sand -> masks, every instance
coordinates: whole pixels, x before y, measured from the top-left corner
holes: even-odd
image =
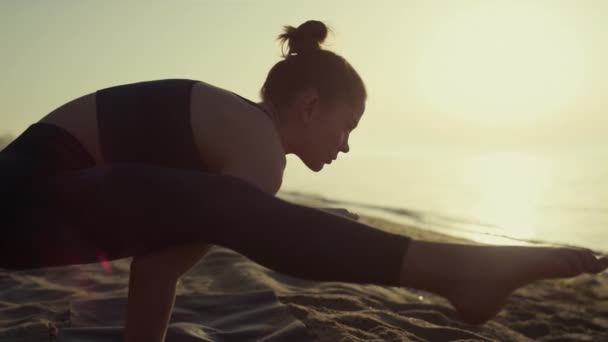
[[[454,310],[444,298],[421,290],[334,282],[316,282],[294,278],[268,269],[231,250],[216,246],[179,281],[177,298],[166,341],[457,341],[608,341],[608,273],[555,280],[543,280],[518,289],[509,297],[503,310],[493,319],[480,326],[470,326],[459,321]],[[121,341],[128,280],[129,259],[121,259],[105,264],[78,265],[16,272],[0,270],[0,341],[59,341],[64,342],[87,341]],[[360,221],[388,231],[400,231],[418,239],[464,243],[474,242],[368,216],[359,216]],[[316,205],[313,199],[305,205]]]

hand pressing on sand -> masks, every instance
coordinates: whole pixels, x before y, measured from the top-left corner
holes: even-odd
[[[328,207],[326,208],[317,208],[319,209],[326,212],[337,215],[341,216],[354,220],[358,220],[359,216],[355,213],[351,212],[344,208],[332,208]]]
[[[469,324],[480,324],[494,317],[502,308],[509,295],[518,288],[537,280],[545,279],[573,277],[585,273],[599,273],[608,268],[608,261],[606,257],[596,258],[590,250],[567,248],[510,246],[482,246],[440,243],[412,240],[406,253],[401,272],[401,282],[403,286],[421,289],[433,292],[447,298],[455,308],[462,321]]]

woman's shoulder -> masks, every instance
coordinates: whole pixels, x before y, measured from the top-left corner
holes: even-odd
[[[230,90],[202,81],[195,81],[192,88],[191,101],[192,110],[205,111],[212,109],[218,111],[234,112],[235,111],[263,111],[253,103],[254,102],[247,99]]]
[[[266,113],[252,102],[231,91],[199,80],[193,87],[191,99],[191,113],[193,125],[197,123],[196,128],[204,129],[204,124],[211,129],[238,129],[248,131],[254,134],[264,134],[264,136],[279,138],[274,126],[274,123]]]
[[[240,165],[245,173],[257,173],[264,170],[281,178],[286,161],[279,135],[272,120],[259,108],[233,92],[201,81],[194,85],[191,101],[192,124],[195,141],[201,156],[212,169],[211,171],[220,172],[230,165]]]

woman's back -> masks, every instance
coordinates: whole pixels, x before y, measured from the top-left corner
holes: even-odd
[[[268,140],[265,145],[274,145],[272,153],[278,153],[280,142],[277,134],[271,130],[273,122],[262,113],[263,109],[254,103],[231,92],[200,81],[185,79],[164,79],[127,84],[101,89],[73,100],[57,108],[41,119],[40,122],[56,125],[64,129],[76,138],[99,165],[115,162],[139,162],[186,169],[196,169],[219,173],[231,150]],[[243,134],[244,129],[250,133]]]

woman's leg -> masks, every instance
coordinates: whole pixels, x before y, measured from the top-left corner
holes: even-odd
[[[49,226],[70,232],[81,233],[85,242],[105,253],[108,259],[144,255],[172,246],[200,241],[228,247],[267,267],[292,276],[316,280],[331,280],[394,286],[409,286],[435,292],[448,298],[466,321],[475,323],[488,319],[500,308],[505,297],[516,288],[537,279],[569,277],[585,272],[596,273],[606,267],[587,250],[556,248],[530,248],[506,246],[476,246],[414,241],[406,237],[383,232],[365,225],[314,209],[291,204],[264,193],[253,186],[233,177],[186,171],[136,164],[117,164],[83,171],[72,175],[54,178],[42,187],[37,201],[50,211],[50,217],[62,223]],[[499,284],[502,291],[489,291]]]
[[[54,178],[43,186],[38,185],[37,208],[46,208],[47,221],[61,222],[63,234],[69,236],[77,229],[85,244],[109,260],[135,255],[131,268],[125,336],[127,340],[163,340],[173,305],[177,278],[190,267],[197,251],[186,251],[185,244],[194,241],[204,241],[232,248],[266,266],[291,275],[322,280],[338,280],[367,282],[387,282],[397,286],[399,267],[405,245],[388,242],[392,255],[387,258],[380,241],[393,236],[317,210],[293,205],[266,194],[236,178],[136,164],[118,164],[110,166],[86,170]],[[384,259],[373,261],[379,255],[385,254]],[[367,271],[376,278],[367,280]],[[340,252],[340,246],[351,247]],[[338,237],[334,229],[341,229]],[[350,272],[339,275],[350,267]]]
[[[44,217],[49,228],[57,229],[65,236],[81,239],[90,253],[82,258],[94,263],[96,255],[102,254],[107,260],[143,255],[172,246],[197,242],[221,245],[234,250],[267,267],[292,276],[314,280],[343,281],[398,286],[400,265],[410,238],[384,232],[354,221],[314,209],[292,204],[274,197],[235,177],[133,163],[116,163],[54,177],[31,188],[28,194],[37,200],[31,206],[36,217]],[[59,261],[51,258],[21,267],[43,267]],[[48,251],[69,251],[73,244],[68,246],[48,245]],[[69,257],[74,259],[84,252],[82,247]]]

